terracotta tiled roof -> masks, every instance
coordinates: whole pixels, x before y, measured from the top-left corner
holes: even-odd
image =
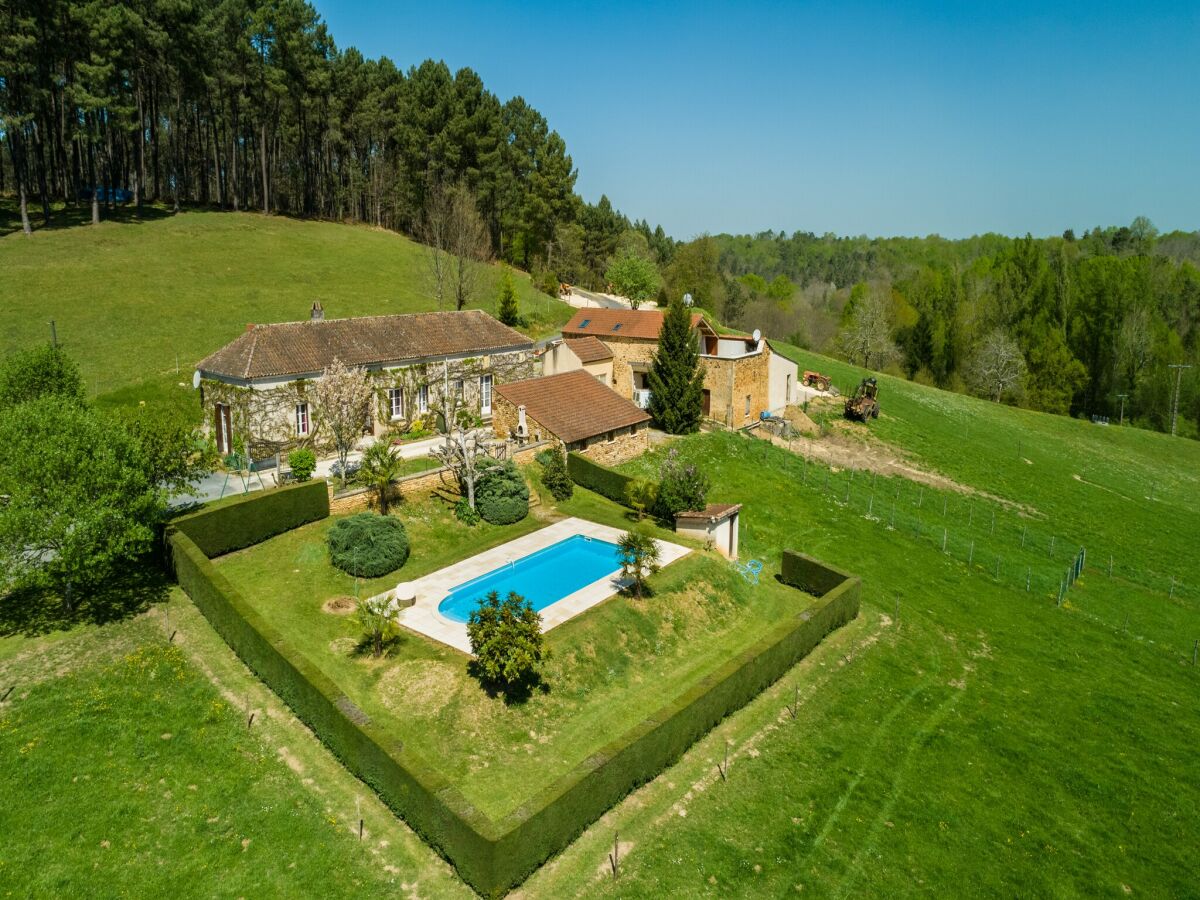
[[[562,329],[564,337],[595,336],[602,340],[613,338],[628,338],[648,340],[657,340],[665,314],[658,310],[635,310],[598,308],[579,310]],[[692,327],[698,327],[704,321],[700,313],[692,313]]]
[[[611,350],[602,343],[598,338],[589,335],[581,338],[570,338],[563,340],[567,347],[579,358],[582,363],[588,363],[612,359],[614,355]]]
[[[373,367],[435,357],[488,353],[533,348],[530,339],[479,310],[305,321],[253,326],[229,344],[202,360],[196,367],[203,373],[245,380],[273,377],[309,375],[321,372],[337,358],[346,365]]]
[[[718,521],[740,510],[742,504],[710,504],[702,510],[694,511],[682,511],[676,514],[676,519],[688,519]]]
[[[649,421],[650,417],[633,403],[599,382],[594,376],[582,370],[498,385],[494,391],[514,406],[525,406],[528,415],[550,431],[558,438],[568,444],[629,426]]]

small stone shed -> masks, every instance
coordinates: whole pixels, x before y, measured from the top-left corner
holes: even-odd
[[[715,550],[730,559],[738,559],[739,523],[741,504],[710,504],[702,510],[681,512],[676,515],[676,532],[686,537],[705,542],[711,542]]]
[[[577,370],[504,384],[496,388],[496,401],[493,413],[493,427],[498,437],[515,439],[520,442],[555,440],[569,451],[579,452],[599,463],[610,465],[622,462],[648,451],[650,416],[633,403],[602,384],[584,369]]]

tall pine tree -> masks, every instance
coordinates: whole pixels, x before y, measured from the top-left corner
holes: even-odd
[[[504,324],[508,326],[516,326],[519,322],[519,311],[516,288],[510,271],[505,267],[501,280],[498,293],[497,312],[497,318]]]
[[[700,368],[698,346],[691,325],[691,315],[677,294],[669,304],[659,336],[658,347],[648,377],[651,394],[648,411],[658,426],[670,434],[692,433],[698,430],[702,412],[703,373]]]

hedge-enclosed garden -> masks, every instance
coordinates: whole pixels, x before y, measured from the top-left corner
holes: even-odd
[[[502,893],[528,876],[629,791],[658,774],[707,731],[778,678],[827,634],[858,614],[859,580],[836,573],[826,575],[820,600],[793,590],[792,612],[772,619],[751,643],[704,672],[658,708],[650,706],[619,734],[502,815],[490,814],[466,797],[455,778],[396,734],[394,722],[357,702],[321,667],[313,663],[239,585],[235,567],[216,566],[211,558],[234,549],[250,547],[290,529],[322,528],[329,509],[324,486],[300,485],[183,517],[168,530],[168,541],[179,583],[238,655],[311,727],[352,772],[372,786],[389,805],[453,863],[464,880],[486,896]],[[572,504],[603,503],[577,491]],[[786,598],[788,589],[777,584],[770,587]]]

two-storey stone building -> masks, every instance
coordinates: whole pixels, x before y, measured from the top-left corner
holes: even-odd
[[[492,418],[494,391],[502,383],[534,377],[540,368],[532,340],[479,310],[333,319],[325,319],[320,304],[314,304],[308,321],[249,326],[244,333],[197,364],[197,381],[211,432],[222,454],[241,448],[256,460],[303,446],[326,451],[331,443],[322,432],[320,411],[315,406],[312,385],[334,361],[366,369],[373,387],[373,400],[363,424],[364,436],[400,435],[417,423],[437,428],[439,415],[449,406],[473,413],[486,423]]]
[[[692,315],[692,325],[704,375],[703,416],[731,427],[742,427],[756,421],[763,412],[782,413],[785,406],[796,401],[798,386],[798,366],[776,352],[757,331],[752,336],[719,335],[698,312]],[[561,349],[552,345],[543,356],[545,372],[589,367],[586,363],[572,364],[572,358],[580,356],[574,349],[590,339],[603,346],[612,355],[605,373],[613,390],[644,408],[649,404],[650,389],[647,377],[657,350],[664,314],[659,310],[589,309],[578,311],[564,327]]]

